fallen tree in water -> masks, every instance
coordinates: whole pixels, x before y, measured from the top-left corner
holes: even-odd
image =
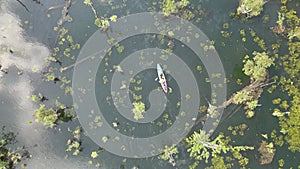
[[[258,98],[259,99],[263,91],[263,87],[267,86],[274,83],[275,82],[268,83],[269,79],[268,78],[268,73],[267,68],[269,68],[273,63],[274,59],[269,57],[265,52],[260,53],[258,52],[253,52],[254,56],[252,60],[247,54],[245,57],[243,61],[244,62],[244,66],[242,70],[243,70],[244,74],[250,77],[250,84],[246,86],[240,90],[236,92],[227,100],[220,105],[215,106],[210,104],[209,105],[208,111],[209,115],[213,116],[217,113],[218,113],[217,109],[225,108],[232,104],[239,105],[243,105],[244,107],[246,116],[249,118],[253,117],[255,113],[254,110],[257,106],[261,106],[258,102]]]

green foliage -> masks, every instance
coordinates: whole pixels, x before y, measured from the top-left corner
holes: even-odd
[[[296,27],[288,33],[288,36],[290,40],[294,38],[295,36],[299,41],[300,39],[300,27]]]
[[[242,124],[234,126],[230,126],[229,125],[228,130],[232,132],[233,135],[237,135],[238,134],[242,136],[244,135],[246,129],[247,130],[248,129],[248,125],[247,125],[244,123],[242,123]]]
[[[281,86],[281,90],[289,96],[289,99],[285,100],[279,100],[277,99],[272,102],[275,104],[279,106],[273,110],[273,115],[279,118],[280,131],[289,146],[288,148],[293,152],[300,152],[300,114],[300,90],[299,92],[300,84],[300,71],[299,73],[300,65],[300,58],[299,60],[300,52],[299,31],[300,24],[300,20],[298,16],[296,11],[292,9],[288,10],[286,5],[287,1],[284,1],[280,11],[285,17],[285,21],[283,22],[283,26],[289,30],[287,39],[288,41],[287,49],[285,48],[281,49],[284,51],[288,51],[288,52],[279,57],[279,65],[281,65],[284,71],[283,75],[279,79],[279,85]],[[278,145],[283,145],[283,141],[280,135],[273,138]],[[279,23],[281,22],[279,18]]]
[[[106,31],[110,26],[110,21],[115,22],[116,22],[117,18],[117,16],[115,15],[113,15],[108,18],[100,17],[97,12],[93,5],[93,3],[89,0],[84,0],[83,4],[90,6],[90,7],[92,10],[95,16],[95,20],[94,23],[97,27],[101,28],[102,31]]]
[[[260,164],[270,164],[272,161],[276,151],[272,142],[269,143],[263,140],[261,143],[259,148],[258,149],[258,150],[261,155],[259,160],[260,162]]]
[[[276,145],[280,147],[281,147],[285,144],[284,143],[283,135],[281,135],[277,136],[276,131],[277,130],[273,130],[271,133],[271,137],[273,140],[275,144]]]
[[[233,164],[229,163],[225,163],[224,161],[224,157],[216,156],[214,157],[213,157],[211,161],[212,161],[212,165],[208,167],[204,168],[207,169],[225,169],[232,168],[233,166]]]
[[[35,121],[38,122],[40,122],[44,124],[42,125],[49,126],[51,128],[53,128],[56,124],[57,119],[58,121],[58,115],[56,111],[51,108],[50,109],[46,109],[44,104],[41,104],[39,108],[40,109],[35,110],[34,116],[36,117]]]
[[[278,12],[278,19],[276,23],[278,24],[276,26],[272,28],[272,31],[277,34],[284,34],[286,30],[286,27],[284,25],[285,17],[284,13]]]
[[[285,163],[283,159],[279,159],[281,160],[278,160],[278,163],[280,167],[283,167]]]
[[[169,148],[166,144],[162,154],[160,156],[161,159],[166,160],[174,166],[176,165],[175,161],[173,157],[173,155],[178,154],[178,150],[176,146],[177,145],[173,145],[170,147]]]
[[[11,145],[15,143],[16,143],[16,135],[12,132],[5,132],[5,127],[2,127],[2,129],[0,137],[1,141],[0,139],[0,147],[5,147],[9,145]]]
[[[68,151],[72,151],[73,149],[73,155],[75,156],[79,154],[81,150],[80,145],[81,147],[81,142],[74,140],[70,141],[72,140],[68,140],[67,145],[68,143],[68,148],[66,149],[67,153]]]
[[[236,92],[233,98],[233,103],[236,104],[241,104],[247,102],[245,101],[250,101],[253,97],[249,94],[251,94],[251,91],[239,91],[237,92]]]
[[[255,51],[253,53],[254,56],[252,60],[247,54],[244,59],[244,61],[243,59],[244,64],[242,69],[245,75],[249,76],[251,84],[245,87],[242,90],[235,92],[229,100],[224,103],[225,107],[232,103],[235,104],[243,104],[244,106],[246,117],[249,118],[253,117],[255,114],[254,109],[258,106],[259,106],[258,102],[260,102],[258,100],[260,96],[263,91],[261,85],[266,83],[268,73],[267,68],[268,68],[273,64],[274,60],[274,58],[270,58],[265,52],[260,53]],[[251,31],[251,36],[259,39],[254,31]],[[245,34],[244,30],[240,30],[240,33],[243,37]],[[260,46],[265,49],[264,45],[264,41],[262,40],[257,40],[263,42]]]
[[[169,155],[172,154],[177,154],[178,152],[178,150],[176,146],[174,145],[173,145],[170,147],[169,147],[166,145],[164,149],[162,154],[161,154],[160,158],[164,160],[169,160]]]
[[[177,15],[182,16],[186,19],[189,20],[193,18],[194,16],[194,15],[191,11],[186,9],[186,7],[190,4],[189,0],[182,0],[178,1],[172,0],[162,0],[161,5],[161,9],[163,14],[168,17],[169,16],[173,14],[173,15]]]
[[[172,14],[178,13],[178,9],[175,3],[175,0],[163,0],[162,5],[162,11],[165,16],[170,16]]]
[[[300,132],[300,116],[299,114],[300,110],[299,101],[299,97],[298,100],[298,105],[294,105],[290,108],[290,112],[287,117],[285,116],[283,116],[279,117],[280,122],[279,123],[281,127],[281,133],[285,134],[285,139],[289,145],[289,149],[293,152],[298,151],[299,153],[300,149],[300,142],[299,144],[300,135],[299,130]]]
[[[81,147],[81,142],[80,135],[82,131],[82,128],[79,126],[77,126],[73,132],[72,130],[68,128],[68,131],[73,133],[73,138],[68,140],[67,143],[67,147],[66,151],[69,152],[73,151],[72,155],[76,156],[77,155],[81,152],[82,148]]]
[[[30,156],[29,152],[26,150],[24,146],[22,147],[16,147],[15,145],[16,141],[17,143],[16,136],[13,132],[7,132],[5,131],[5,127],[3,127],[0,134],[0,167],[1,169],[4,168],[11,169],[16,168],[16,165],[20,162],[26,158],[29,158]]]
[[[252,110],[253,110],[257,107],[258,103],[258,100],[254,100],[252,101],[246,102],[247,109]]]
[[[98,157],[98,153],[94,151],[94,152],[91,153],[91,157],[93,158],[97,158]]]
[[[84,0],[83,4],[84,3],[86,5],[92,5],[92,2],[89,0]]]
[[[228,154],[229,153],[234,156],[234,158],[238,160],[239,164],[242,166],[246,166],[248,162],[247,158],[241,155],[241,151],[253,150],[254,148],[250,146],[233,146],[229,137],[225,137],[222,132],[213,140],[209,140],[209,135],[205,133],[205,131],[200,130],[199,132],[195,132],[189,137],[185,139],[186,143],[187,143],[188,147],[187,151],[190,153],[190,157],[194,158],[196,162],[196,163],[200,163],[196,161],[206,160],[205,161],[206,164],[210,158],[213,158],[218,157],[224,154]],[[193,168],[197,166],[195,163],[192,167],[191,165],[190,168]],[[222,158],[217,158],[219,159],[214,159],[217,160],[222,160]],[[221,161],[217,163],[221,164]]]
[[[9,168],[9,162],[5,161],[0,161],[0,169],[7,168]]]
[[[134,107],[132,110],[132,111],[134,115],[134,119],[138,120],[144,118],[143,114],[145,111],[145,104],[143,102],[139,101],[138,102],[134,102],[132,103]]]
[[[249,76],[252,81],[261,81],[266,78],[265,77],[267,72],[267,68],[268,68],[273,64],[274,60],[274,59],[269,57],[265,52],[260,53],[258,52],[253,52],[254,58],[253,56],[253,60],[251,59],[250,59],[248,55],[246,55],[244,61],[243,59],[244,65],[243,70],[246,75]]]
[[[245,15],[250,18],[256,16],[257,16],[263,11],[263,7],[266,2],[267,1],[261,0],[239,0],[239,5],[237,9],[237,15],[241,15],[241,14]]]

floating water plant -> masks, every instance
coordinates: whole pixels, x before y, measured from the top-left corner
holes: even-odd
[[[265,5],[266,1],[262,0],[239,0],[239,5],[237,9],[237,15],[241,15],[241,14],[245,15],[249,18],[256,16],[258,16],[263,10],[263,6]]]
[[[248,129],[248,125],[244,123],[241,124],[236,126],[230,126],[229,125],[228,130],[232,132],[233,135],[237,135],[238,134],[242,136],[244,135],[246,129],[247,130]]]
[[[195,15],[189,10],[186,9],[186,7],[190,4],[189,0],[182,0],[178,1],[172,0],[162,0],[161,5],[161,9],[163,14],[168,17],[168,16],[172,15],[176,15],[181,16],[188,20],[192,19]]]
[[[55,126],[56,124],[57,119],[58,121],[58,115],[55,110],[51,109],[53,108],[47,109],[46,108],[44,104],[40,104],[40,108],[36,110],[35,109],[34,116],[36,117],[35,121],[38,122],[40,122],[44,124],[42,125],[49,126],[51,128]]]
[[[100,17],[97,12],[93,5],[94,4],[90,1],[92,0],[84,0],[84,2],[83,3],[91,7],[92,10],[94,14],[96,19],[95,20],[94,24],[100,28],[101,28],[101,30],[105,32],[106,31],[107,31],[110,26],[110,21],[115,22],[116,22],[117,18],[117,16],[116,15],[112,15],[112,16],[108,18]]]
[[[67,147],[66,151],[69,152],[73,151],[72,155],[76,156],[77,155],[82,151],[81,144],[81,140],[80,136],[82,131],[82,128],[79,126],[78,125],[74,131],[73,131],[68,128],[68,131],[73,133],[73,138],[69,139],[68,139],[67,143]]]
[[[27,148],[29,148],[24,146],[20,147],[16,147],[17,140],[16,139],[16,135],[12,132],[7,132],[4,126],[3,126],[0,132],[0,168],[3,169],[13,169],[17,167],[20,163],[26,159],[30,158],[31,156],[28,151]],[[24,163],[20,165],[27,166]]]
[[[145,104],[143,102],[139,101],[138,102],[134,102],[132,103],[134,107],[132,110],[132,111],[134,115],[134,119],[139,120],[139,119],[143,119],[144,118],[143,114],[145,111]]]
[[[93,158],[97,158],[98,157],[98,153],[94,151],[94,152],[91,153],[91,157]]]
[[[283,138],[288,144],[288,149],[294,152],[300,152],[300,141],[299,143],[300,135],[299,131],[300,129],[300,114],[299,116],[300,108],[299,104],[300,102],[300,94],[299,90],[300,86],[299,79],[299,69],[300,44],[298,36],[299,27],[300,27],[299,17],[297,16],[297,12],[293,9],[288,9],[286,5],[287,5],[287,1],[282,1],[282,5],[280,9],[281,16],[285,18],[279,17],[278,18],[277,24],[282,26],[289,30],[288,36],[286,37],[288,42],[287,46],[283,46],[277,45],[275,49],[276,54],[278,54],[278,50],[281,49],[287,52],[278,57],[279,66],[283,69],[284,73],[279,77],[277,75],[278,84],[280,87],[281,91],[287,94],[289,98],[285,100],[286,99],[280,98],[273,99],[273,103],[279,107],[274,108],[272,115],[278,118],[279,122],[280,129],[278,132],[273,130],[272,135],[276,145],[283,146]]]
[[[174,166],[176,165],[175,158],[174,160],[174,155],[178,154],[178,150],[176,146],[174,145],[173,145],[170,147],[166,145],[164,149],[162,155],[161,153],[160,158],[167,161]]]
[[[197,166],[201,160],[205,160],[205,164],[209,162],[209,159],[219,157],[223,154],[227,154],[229,153],[233,155],[239,163],[241,167],[245,167],[246,166],[248,162],[248,158],[244,157],[241,153],[242,151],[253,150],[254,148],[250,146],[234,146],[230,143],[231,139],[229,137],[225,137],[221,132],[214,140],[209,139],[209,136],[205,131],[201,130],[199,132],[195,132],[189,137],[185,139],[186,143],[187,143],[188,147],[187,151],[189,152],[190,156],[191,157],[195,159],[195,163],[191,166],[189,167],[193,169],[197,167]],[[220,157],[219,160],[221,160]]]
[[[269,143],[263,140],[261,143],[259,149],[258,147],[258,151],[259,151],[261,155],[259,160],[260,162],[260,164],[270,164],[272,162],[274,155],[275,157],[276,148],[275,150],[274,146],[272,142]]]

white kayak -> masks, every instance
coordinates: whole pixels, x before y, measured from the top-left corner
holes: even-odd
[[[168,87],[165,75],[164,76],[163,70],[159,64],[157,64],[157,71],[159,82],[160,83],[162,88],[165,93],[168,93]]]

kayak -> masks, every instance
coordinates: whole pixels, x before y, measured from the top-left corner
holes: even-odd
[[[163,70],[159,64],[157,64],[157,71],[159,82],[160,83],[162,88],[165,93],[168,93],[168,87],[165,75],[163,72]]]

